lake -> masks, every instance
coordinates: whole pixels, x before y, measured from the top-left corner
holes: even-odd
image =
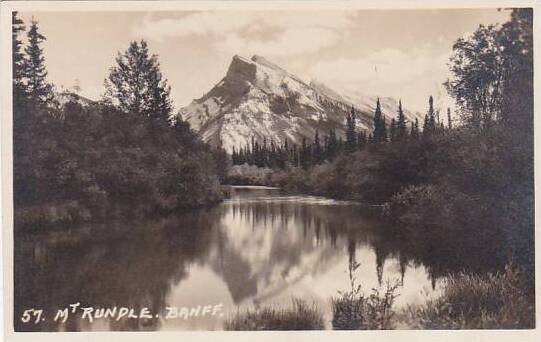
[[[225,319],[238,311],[270,305],[289,305],[293,298],[301,298],[317,304],[325,314],[329,329],[331,318],[330,299],[339,292],[350,289],[349,264],[352,259],[361,265],[354,274],[366,294],[373,288],[384,288],[387,282],[400,284],[396,308],[421,303],[437,295],[441,289],[441,280],[434,275],[434,267],[401,253],[401,240],[383,233],[385,224],[359,204],[332,200],[319,197],[286,195],[280,189],[250,187],[233,187],[231,198],[216,206],[182,214],[145,220],[112,219],[108,223],[86,224],[48,233],[18,234],[15,240],[15,327],[20,331],[187,330],[221,330]],[[147,307],[152,316],[129,319],[112,317],[90,320],[78,314],[69,315],[66,319],[54,319],[58,311],[80,302],[80,307],[104,308],[127,307],[139,312]],[[170,317],[165,319],[169,310],[197,310],[198,306],[218,307],[215,314]],[[43,320],[37,323],[21,321],[24,311],[31,308],[43,309]]]

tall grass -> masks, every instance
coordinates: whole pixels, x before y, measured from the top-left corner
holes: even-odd
[[[310,305],[300,299],[293,299],[290,307],[281,308],[270,306],[255,310],[248,310],[243,312],[239,312],[233,317],[227,320],[224,325],[224,330],[241,330],[245,331],[250,330],[323,330],[325,327],[323,315],[314,303]]]
[[[519,271],[511,265],[507,265],[503,272],[475,275],[463,273],[448,277],[441,296],[420,306],[411,306],[405,309],[404,315],[407,325],[414,329],[522,329],[535,327],[535,301],[532,295],[528,294],[524,289]]]
[[[393,320],[394,312],[392,307],[397,296],[395,293],[399,285],[386,282],[386,288],[382,294],[379,289],[373,288],[371,295],[365,295],[362,291],[361,285],[356,284],[355,270],[361,265],[352,259],[349,264],[349,276],[351,289],[345,292],[339,291],[339,296],[332,299],[332,311],[333,315],[332,324],[334,330],[388,330],[393,328]]]

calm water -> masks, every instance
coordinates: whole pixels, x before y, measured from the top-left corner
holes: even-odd
[[[438,293],[442,284],[432,277],[430,267],[401,254],[400,243],[381,235],[381,223],[364,213],[359,205],[310,196],[286,196],[276,189],[235,188],[230,199],[215,207],[177,216],[138,222],[114,220],[105,224],[74,227],[70,231],[20,237],[16,239],[16,264],[15,323],[17,330],[69,331],[92,330],[221,330],[224,319],[242,309],[278,304],[289,304],[294,297],[317,303],[331,322],[330,298],[337,295],[337,291],[349,289],[348,261],[354,259],[361,264],[355,275],[367,293],[388,281],[400,283],[397,307],[423,302]],[[79,314],[70,315],[66,322],[54,321],[55,313],[73,303],[96,308],[128,307],[137,310],[147,306],[153,318],[125,319],[98,318],[91,323]],[[165,319],[167,307],[184,308],[222,304],[218,312],[197,317]],[[20,322],[23,312],[30,308],[43,309],[44,320],[36,324]]]

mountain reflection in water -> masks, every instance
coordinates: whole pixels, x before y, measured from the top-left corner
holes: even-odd
[[[286,196],[277,189],[236,188],[232,192],[232,198],[213,208],[141,222],[115,220],[105,223],[72,227],[67,231],[15,236],[15,326],[17,331],[154,330],[219,330],[227,317],[240,309],[270,305],[289,304],[294,296],[318,303],[330,321],[330,298],[349,286],[348,263],[352,257],[360,264],[356,277],[367,292],[388,280],[401,282],[396,307],[421,302],[437,294],[440,285],[428,267],[400,253],[400,245],[381,234],[381,222],[367,214],[357,204],[307,196]],[[52,321],[56,311],[79,301],[82,307],[107,308],[124,306],[138,311],[145,306],[161,316],[148,319],[98,319],[91,323],[78,317],[71,317],[64,323]],[[169,319],[163,318],[166,307],[191,307],[223,304],[223,315]],[[42,308],[47,319],[37,324],[21,323],[20,316],[28,308]]]

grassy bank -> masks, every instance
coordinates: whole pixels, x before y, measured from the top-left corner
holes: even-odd
[[[362,292],[360,285],[354,285],[350,291],[340,292],[337,297],[331,298],[332,318],[331,325],[333,330],[390,330],[398,326],[413,329],[526,329],[535,327],[535,299],[523,290],[522,277],[515,267],[508,264],[503,272],[478,275],[461,273],[447,277],[442,293],[439,297],[420,305],[412,305],[400,310],[394,308],[394,299],[399,295],[398,286],[389,284],[382,290],[374,289],[367,295]],[[320,330],[325,328],[324,316],[321,309],[314,304],[310,305],[299,299],[295,299],[290,307],[271,306],[238,313],[224,324],[225,330]]]
[[[447,278],[443,293],[439,298],[432,300],[421,306],[411,306],[400,313],[401,320],[414,329],[522,329],[535,327],[535,300],[533,296],[525,292],[519,271],[508,265],[503,272],[492,274],[476,275],[461,273]]]
[[[315,304],[308,304],[304,301],[299,299],[293,299],[292,303],[290,307],[279,307],[271,306],[256,310],[248,310],[244,312],[239,312],[233,317],[226,321],[224,326],[225,330],[320,330],[324,329],[324,322],[323,313],[319,310]]]

